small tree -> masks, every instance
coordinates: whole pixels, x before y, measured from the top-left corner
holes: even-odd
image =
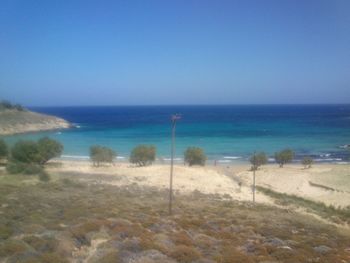
[[[152,164],[155,160],[156,153],[156,149],[155,146],[149,145],[139,145],[132,150],[130,157],[130,162],[134,164],[136,164],[140,166],[144,166]]]
[[[102,163],[104,162],[109,163],[113,163],[113,161],[117,154],[111,149],[107,147],[96,145],[90,147],[90,158],[92,161],[94,166],[99,166],[101,162]]]
[[[275,159],[277,163],[278,163],[280,167],[281,167],[285,166],[283,165],[292,161],[294,157],[294,152],[290,149],[286,149],[279,152],[275,153]]]
[[[311,168],[311,167],[313,163],[313,159],[311,157],[307,156],[308,157],[304,157],[302,161],[302,163],[305,169],[310,168]]]
[[[50,159],[55,158],[61,156],[61,155],[63,151],[63,145],[59,142],[53,139],[47,138],[49,137],[45,137],[40,139],[39,139],[38,143],[37,143],[41,159],[40,162],[41,166],[42,165],[48,162]]]
[[[30,164],[29,163],[35,164],[39,164],[41,161],[41,156],[38,145],[36,142],[30,141],[18,141],[13,147],[11,150],[11,160],[17,162]]]
[[[252,170],[256,170],[261,166],[267,163],[268,159],[265,153],[263,152],[259,152],[261,153],[254,154],[250,159],[250,161],[252,165]]]
[[[204,166],[207,159],[207,158],[203,150],[203,149],[196,147],[188,147],[184,154],[185,162],[189,164],[189,166],[195,165],[199,165]]]
[[[3,141],[5,140],[0,139],[0,159],[4,159],[7,158],[8,154],[8,148],[5,142]]]

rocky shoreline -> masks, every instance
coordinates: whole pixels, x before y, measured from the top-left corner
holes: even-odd
[[[72,124],[65,120],[61,118],[29,111],[7,110],[3,111],[0,111],[0,135],[9,135],[25,133],[34,132],[54,130],[71,128]]]

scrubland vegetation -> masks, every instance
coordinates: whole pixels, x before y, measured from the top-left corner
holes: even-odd
[[[350,207],[341,208],[330,205],[328,206],[321,202],[317,202],[307,199],[295,195],[291,195],[274,191],[265,187],[257,186],[257,189],[263,193],[275,199],[275,202],[280,205],[287,206],[295,206],[303,208],[310,212],[318,215],[323,218],[327,219],[336,223],[345,223],[350,224]],[[320,187],[319,185],[315,184],[315,186]]]
[[[8,101],[4,100],[0,101],[0,111],[7,110],[11,110],[24,111],[25,109],[22,105],[18,104],[14,104]]]
[[[95,145],[90,147],[90,158],[93,163],[94,166],[100,166],[100,163],[108,163],[113,164],[114,159],[116,158],[117,154],[116,152],[109,148],[104,146]]]
[[[305,169],[310,168],[311,168],[311,167],[313,163],[313,159],[311,157],[307,156],[308,157],[304,157],[302,161],[302,165],[303,165]]]
[[[156,147],[152,145],[137,145],[132,151],[130,155],[130,159],[129,160],[130,162],[139,166],[146,166],[151,164],[155,161],[156,155]]]
[[[275,153],[275,161],[279,164],[281,168],[286,164],[292,161],[294,157],[294,152],[290,149],[286,149],[279,152]]]
[[[6,165],[6,169],[8,173],[13,174],[20,174],[33,175],[37,174],[40,180],[45,181],[45,182],[50,180],[49,174],[44,171],[44,165],[50,160],[56,157],[60,156],[63,150],[63,145],[56,141],[47,137],[43,137],[36,142],[34,141],[18,141],[9,151],[7,145],[0,139],[0,159],[7,159]]]
[[[267,155],[263,152],[259,152],[261,153],[254,154],[249,160],[252,165],[251,170],[256,170],[261,166],[266,164],[268,160]]]
[[[223,263],[252,262],[346,262],[350,255],[350,234],[346,230],[339,231],[336,227],[324,224],[312,217],[298,214],[288,209],[280,209],[259,204],[252,207],[250,203],[230,200],[228,196],[212,195],[205,195],[195,190],[191,195],[175,195],[174,215],[169,217],[167,213],[167,192],[150,187],[140,187],[136,184],[120,187],[86,181],[84,175],[71,175],[53,174],[51,182],[43,184],[36,177],[20,175],[8,175],[4,172],[0,177],[0,261],[9,262],[190,262],[219,262]]]
[[[198,165],[204,166],[207,159],[207,158],[203,150],[203,149],[196,147],[188,147],[184,154],[184,159],[185,161],[189,166]]]

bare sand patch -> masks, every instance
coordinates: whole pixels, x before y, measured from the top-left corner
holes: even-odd
[[[350,205],[350,165],[326,164],[318,164],[310,169],[304,169],[299,165],[288,165],[283,168],[280,168],[275,165],[267,165],[258,170],[256,174],[256,183],[261,186],[266,187],[278,192],[292,194],[316,201],[320,201],[328,205],[332,205],[345,207]],[[251,184],[252,172],[247,170],[238,173],[237,176],[247,184]]]
[[[83,173],[90,177],[96,176],[96,181],[101,180],[105,183],[119,186],[133,184],[135,183],[141,186],[149,186],[156,187],[160,189],[169,189],[169,181],[170,169],[169,165],[155,165],[144,167],[135,167],[125,163],[118,163],[113,166],[93,167],[90,162],[76,161],[63,161],[63,166],[49,168],[52,172],[63,173]],[[233,180],[231,176],[233,171],[228,172],[212,166],[204,167],[191,167],[180,165],[174,165],[174,172],[173,186],[175,192],[187,194],[196,190],[206,194],[212,194],[229,195],[232,199],[245,201],[252,200],[252,193],[250,185],[242,185],[237,180]],[[271,203],[271,199],[262,194],[257,194],[257,198],[258,202]],[[108,180],[101,179],[101,175],[108,176]]]

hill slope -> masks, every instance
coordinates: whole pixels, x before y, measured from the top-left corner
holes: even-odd
[[[68,128],[71,127],[71,124],[63,119],[48,115],[32,112],[27,110],[23,111],[13,109],[7,110],[0,111],[0,135],[6,135],[22,133],[41,131],[60,129]]]
[[[52,174],[52,181],[47,183],[39,183],[35,176],[8,175],[4,172],[0,172],[0,262],[39,262],[136,263],[239,263],[316,262],[320,263],[337,262],[350,262],[350,237],[348,231],[321,222],[312,217],[297,213],[290,210],[257,204],[253,206],[248,202],[238,202],[219,195],[208,195],[195,191],[186,195],[175,194],[173,217],[167,214],[167,200],[168,192],[151,187],[142,187],[136,184],[121,187],[105,184],[109,178],[102,174],[93,181],[87,179],[87,174],[68,173],[64,174]]]

